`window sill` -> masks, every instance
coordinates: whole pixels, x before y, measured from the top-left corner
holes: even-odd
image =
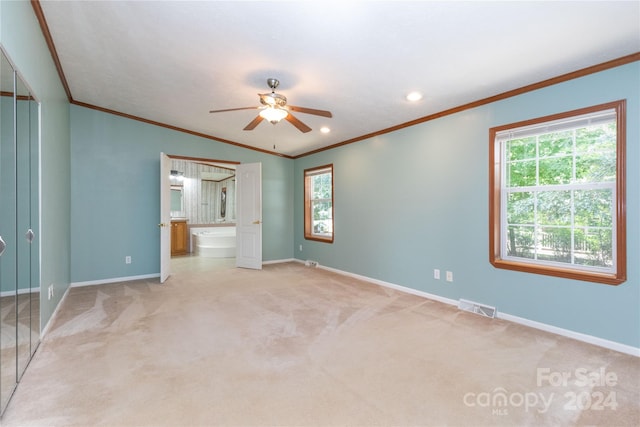
[[[305,240],[317,241],[320,242],[329,243],[333,243],[333,236],[329,237],[325,237],[305,235]]]
[[[496,268],[551,276],[610,285],[618,285],[626,281],[626,274],[617,275],[613,274],[602,273],[550,266],[534,265],[528,263],[513,261],[508,261],[500,259],[491,259],[491,264]]]

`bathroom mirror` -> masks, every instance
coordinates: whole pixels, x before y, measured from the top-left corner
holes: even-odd
[[[170,200],[171,218],[181,218],[185,217],[184,209],[183,196],[183,186],[173,185],[171,187],[171,196]]]
[[[224,220],[226,216],[226,191],[227,191],[226,187],[222,187],[221,190],[220,210],[220,217]]]

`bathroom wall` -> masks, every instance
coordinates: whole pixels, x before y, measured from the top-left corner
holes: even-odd
[[[183,208],[182,213],[172,211],[172,216],[185,216],[190,224],[235,223],[236,215],[236,189],[235,174],[228,178],[216,182],[206,179],[205,173],[235,173],[235,164],[229,164],[228,168],[217,167],[205,165],[200,162],[180,159],[172,159],[172,169],[182,173],[181,178],[172,178],[172,186],[182,186]],[[224,219],[221,214],[221,194],[224,187],[226,191],[226,206]]]

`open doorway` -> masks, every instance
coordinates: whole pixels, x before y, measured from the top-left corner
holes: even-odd
[[[260,163],[244,163],[178,156],[169,156],[160,152],[160,282],[164,283],[171,273],[172,256],[189,256],[217,258],[234,260],[237,267],[262,269],[262,175]]]
[[[171,257],[194,256],[215,259],[235,259],[236,247],[236,168],[237,162],[169,155],[171,162],[170,185]]]

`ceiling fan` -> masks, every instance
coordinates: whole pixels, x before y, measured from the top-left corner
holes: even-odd
[[[271,93],[259,94],[261,106],[251,107],[246,107],[218,110],[211,110],[210,113],[214,113],[253,109],[258,109],[262,111],[243,129],[247,131],[252,130],[262,121],[265,119],[275,125],[283,119],[287,120],[299,130],[304,133],[311,131],[311,128],[292,115],[291,111],[332,118],[332,113],[328,111],[287,105],[287,100],[285,96],[274,92],[280,82],[274,78],[268,78],[267,83],[271,89]]]

